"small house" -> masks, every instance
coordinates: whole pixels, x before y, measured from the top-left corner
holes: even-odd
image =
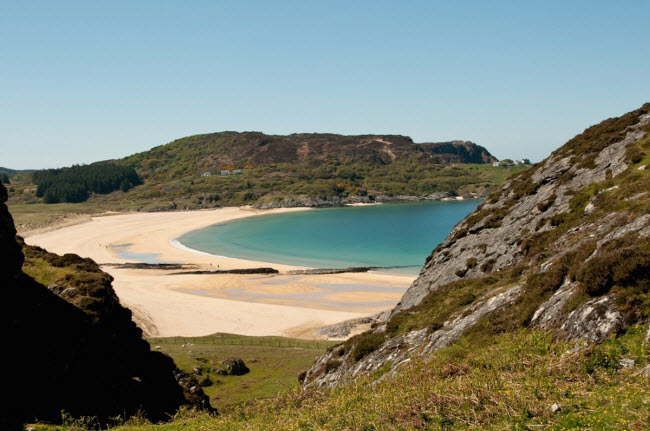
[[[209,177],[213,174],[210,172],[206,172],[208,171],[204,172],[203,172],[201,176],[204,177]]]
[[[241,174],[244,172],[240,169],[236,169],[232,171],[232,174],[235,175]]]
[[[232,173],[228,170],[221,170],[220,173],[221,176],[226,176],[231,174]]]

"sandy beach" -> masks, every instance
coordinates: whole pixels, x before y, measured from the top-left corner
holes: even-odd
[[[249,335],[278,335],[317,338],[314,328],[372,314],[392,307],[416,277],[374,273],[356,273],[296,276],[285,273],[302,267],[225,257],[194,252],[179,246],[174,239],[185,232],[244,217],[285,212],[307,210],[302,208],[263,210],[231,207],[211,210],[147,213],[112,214],[93,217],[85,222],[49,231],[31,233],[25,241],[59,254],[74,253],[91,258],[100,264],[139,262],[138,256],[152,256],[160,261],[196,265],[199,269],[214,270],[271,267],[279,270],[280,274],[265,275],[259,274],[172,274],[179,271],[143,269],[130,269],[108,266],[102,268],[115,278],[113,285],[122,303],[133,311],[136,321],[149,336],[198,336],[221,332]]]

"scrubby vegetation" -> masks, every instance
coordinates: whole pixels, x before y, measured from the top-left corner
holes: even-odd
[[[399,312],[393,315],[387,324],[386,331],[392,336],[423,328],[427,328],[431,331],[439,329],[448,318],[476,300],[485,293],[497,287],[504,286],[509,286],[519,281],[524,268],[520,266],[510,270],[497,273],[481,279],[472,278],[460,280],[446,285],[429,294],[417,306]],[[357,337],[363,337],[363,333]]]
[[[478,347],[474,339],[464,338],[454,345],[438,351],[426,360],[420,358],[401,368],[398,374],[376,381],[386,371],[382,368],[372,375],[357,379],[336,389],[291,390],[269,399],[263,399],[241,405],[217,418],[200,413],[182,412],[169,424],[153,425],[146,423],[126,425],[115,429],[125,431],[200,429],[212,430],[259,429],[278,430],[311,429],[391,430],[404,429],[586,429],[645,429],[650,427],[650,389],[641,369],[649,363],[650,349],[644,338],[644,327],[633,327],[622,337],[602,344],[567,353],[574,346],[553,341],[543,332],[524,330],[488,337]],[[621,368],[620,359],[635,360],[633,368]],[[54,428],[37,425],[37,429],[49,430]]]
[[[15,191],[10,194],[10,204],[92,201],[92,205],[112,210],[162,210],[206,208],[228,205],[259,204],[273,205],[285,198],[307,199],[350,198],[372,199],[377,196],[425,196],[437,193],[455,195],[470,193],[483,195],[493,190],[511,174],[526,169],[526,166],[494,167],[489,164],[495,159],[484,148],[469,142],[456,142],[415,144],[409,138],[401,136],[350,136],[310,134],[283,136],[271,136],[258,133],[223,133],[187,137],[123,159],[84,166],[16,174]],[[231,172],[235,169],[243,171],[238,175],[221,175],[222,169]],[[86,211],[82,205],[77,211]]]
[[[112,291],[111,285],[113,278],[108,274],[102,271],[94,261],[88,258],[82,258],[75,254],[67,254],[60,256],[46,251],[37,246],[27,246],[23,243],[23,251],[25,255],[25,261],[23,271],[40,283],[46,286],[59,285],[59,293],[69,289],[66,300],[82,310],[98,322],[106,309],[114,306],[118,301],[117,296]]]
[[[131,194],[133,199],[171,199],[180,207],[208,206],[261,203],[278,201],[287,197],[299,197],[316,198],[390,195],[425,196],[435,193],[463,194],[472,192],[482,194],[490,191],[510,173],[524,168],[499,168],[483,165],[424,165],[413,158],[384,165],[376,165],[347,161],[333,161],[317,165],[308,162],[294,163],[280,163],[273,165],[260,165],[246,169],[242,175],[232,176],[213,175],[209,177],[190,176],[164,181],[145,176],[145,187],[135,188]]]

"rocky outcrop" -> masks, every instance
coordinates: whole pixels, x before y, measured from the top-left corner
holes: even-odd
[[[486,202],[454,228],[449,236],[430,257],[421,272],[420,276],[409,289],[392,313],[409,308],[419,303],[422,298],[438,287],[458,279],[456,272],[464,270],[467,259],[477,258],[477,265],[467,270],[463,277],[481,277],[487,272],[503,270],[523,260],[525,256],[520,244],[531,239],[538,233],[553,230],[552,224],[543,222],[568,211],[574,194],[592,184],[606,180],[608,175],[615,177],[629,167],[625,158],[626,146],[643,138],[646,133],[643,129],[650,121],[650,114],[645,113],[638,116],[638,120],[627,132],[623,139],[603,149],[596,158],[594,166],[584,167],[574,160],[575,156],[558,150],[549,158],[527,172],[529,184],[523,185],[518,176],[506,183],[492,200]],[[576,226],[575,230],[583,234],[588,230],[596,234],[612,225],[597,224]],[[527,186],[535,191],[524,198],[515,198],[521,191],[516,188]],[[490,271],[483,271],[482,266],[489,261]],[[612,224],[619,222],[610,215]],[[563,238],[557,241],[562,243]]]
[[[399,202],[412,202],[435,201],[454,199],[478,199],[486,196],[475,194],[467,194],[460,197],[452,193],[435,193],[425,196],[398,195],[356,196],[340,197],[342,196],[314,197],[303,196],[291,197],[264,201],[253,205],[254,208],[263,209],[286,208],[302,207],[317,208],[338,207],[357,204],[392,203]]]
[[[241,358],[228,358],[220,362],[225,366],[227,371],[228,375],[240,376],[248,373],[250,370],[245,364]]]
[[[335,385],[361,374],[367,374],[383,367],[394,373],[415,355],[428,355],[468,334],[480,336],[526,327],[545,329],[561,340],[598,343],[624,331],[629,325],[649,322],[649,316],[640,304],[650,299],[650,176],[643,167],[644,156],[650,153],[650,103],[640,109],[589,128],[557,150],[546,160],[511,178],[454,228],[448,237],[429,256],[420,274],[394,309],[379,315],[370,331],[352,338],[319,359],[306,375],[305,385]]]
[[[123,418],[139,413],[154,421],[167,420],[182,404],[210,408],[204,393],[179,384],[178,371],[171,358],[150,350],[148,343],[142,339],[142,331],[132,322],[130,311],[121,306],[111,286],[112,277],[101,271],[93,261],[73,255],[58,256],[41,249],[26,247],[29,259],[38,259],[50,265],[75,270],[61,283],[46,288],[22,272],[24,257],[21,246],[16,239],[13,221],[6,207],[6,190],[0,184],[0,283],[2,294],[0,305],[0,334],[4,347],[0,367],[5,372],[2,383],[3,402],[0,406],[0,429],[17,429],[22,422],[39,420],[56,423],[61,420],[61,410],[74,417],[95,416],[103,425],[111,418],[119,416]]]
[[[465,331],[478,323],[480,319],[497,310],[512,304],[521,292],[521,285],[517,285],[500,292],[490,292],[490,296],[463,310],[462,314],[458,315],[451,321],[438,330],[433,332],[429,339],[428,343],[424,349],[424,353],[429,353],[439,349],[445,347],[462,336]]]

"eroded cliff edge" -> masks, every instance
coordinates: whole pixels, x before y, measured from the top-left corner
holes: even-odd
[[[394,372],[416,355],[427,355],[465,336],[484,338],[492,334],[528,327],[546,329],[560,340],[575,340],[577,344],[600,342],[634,324],[647,324],[650,307],[650,103],[641,108],[591,127],[565,144],[544,161],[510,179],[471,214],[456,226],[444,242],[436,247],[428,258],[419,276],[395,308],[381,317],[370,331],[352,338],[320,358],[305,376],[305,386],[335,385],[357,375],[370,373],[384,367]]]

